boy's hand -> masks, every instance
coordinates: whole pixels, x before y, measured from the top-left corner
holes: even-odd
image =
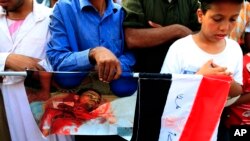
[[[206,62],[196,73],[196,74],[207,75],[228,75],[228,76],[232,75],[232,73],[227,71],[227,68],[226,67],[222,67],[218,65],[213,63],[213,60],[210,60]]]

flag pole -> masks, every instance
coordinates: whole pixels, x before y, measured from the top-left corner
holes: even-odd
[[[121,75],[121,77],[125,77],[125,78],[127,77],[140,78],[138,77],[143,78],[165,78],[170,79],[171,77],[171,75],[170,74],[158,73],[147,73],[131,72],[133,73],[129,72],[123,72]],[[0,76],[26,76],[28,75],[27,71],[2,71],[1,73],[0,71]],[[66,71],[68,72],[58,71],[54,71],[54,72],[52,71],[51,73],[82,73],[80,72],[72,72]],[[86,73],[85,71],[84,73]]]
[[[27,76],[27,71],[2,71],[1,73],[0,71],[0,76]],[[132,76],[136,78],[140,77],[139,76],[139,73],[129,73],[125,72],[124,74],[123,72],[121,76],[126,77]],[[68,72],[61,71],[63,72],[57,71],[53,72],[53,71],[50,73],[81,73],[79,72],[72,72],[66,71]]]
[[[25,71],[12,71],[14,72],[10,71],[2,71],[4,72],[0,72],[0,76],[27,76],[27,72]]]
[[[0,76],[27,76],[27,72],[25,71],[2,71],[1,73],[0,71]],[[138,76],[139,78],[139,73],[126,73],[128,72],[122,74],[123,78],[124,77],[132,76],[137,78]],[[70,72],[60,72],[63,73],[72,73]],[[55,71],[54,73],[59,73],[59,71]],[[71,72],[74,73],[80,73],[78,72]],[[51,73],[53,73],[52,71]]]

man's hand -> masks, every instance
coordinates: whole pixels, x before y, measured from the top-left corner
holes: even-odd
[[[178,34],[179,38],[185,37],[186,36],[193,33],[192,32],[189,28],[188,28],[182,25],[176,24],[173,25],[173,26]],[[148,21],[148,23],[151,27],[156,28],[163,27],[163,26],[157,23],[150,21]]]
[[[175,24],[171,26],[175,26],[174,27],[177,33],[177,37],[180,38],[182,38],[193,33],[194,32],[187,27],[179,24]]]
[[[91,49],[89,54],[89,58],[94,60],[96,64],[96,68],[98,72],[99,79],[104,82],[109,82],[113,80],[114,79],[118,79],[120,76],[122,72],[119,60],[118,59],[111,51],[104,47],[98,47]]]
[[[29,57],[24,55],[16,54],[10,54],[7,58],[6,62],[5,69],[10,69],[14,71],[23,71],[27,69],[43,71],[46,70],[43,67],[38,64],[38,63],[40,60],[40,59]]]
[[[155,28],[162,27],[162,25],[156,23],[151,21],[148,21],[148,23],[151,27]]]

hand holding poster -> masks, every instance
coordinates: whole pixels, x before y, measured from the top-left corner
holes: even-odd
[[[111,90],[109,84],[99,81],[95,73],[69,72],[57,72],[52,73],[48,72],[28,71],[28,76],[26,77],[25,84],[26,91],[32,112],[43,135],[48,136],[49,134],[84,135],[119,135],[129,140],[131,139],[132,133],[136,95],[121,97],[116,96]],[[137,85],[136,79],[129,82],[131,83],[135,81]]]

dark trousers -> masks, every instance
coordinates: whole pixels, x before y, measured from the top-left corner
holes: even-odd
[[[8,126],[6,115],[4,106],[3,97],[0,89],[0,141],[11,141],[11,139]]]
[[[226,107],[223,111],[222,115],[221,116],[220,123],[218,129],[217,141],[230,141],[230,137],[229,130],[225,125],[224,122],[227,115],[226,112]]]

